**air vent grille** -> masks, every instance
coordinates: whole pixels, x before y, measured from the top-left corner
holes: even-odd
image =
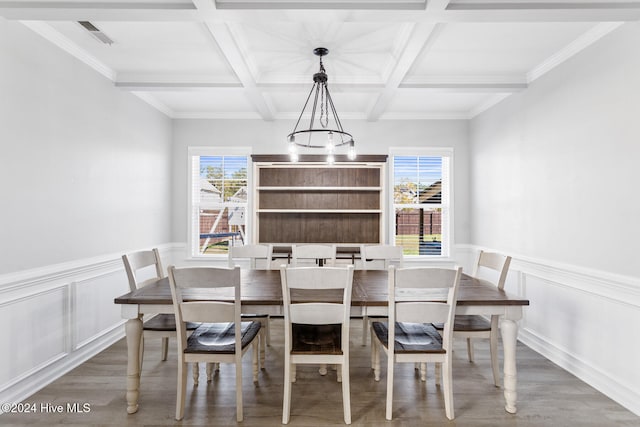
[[[90,33],[94,37],[101,42],[105,44],[109,44],[109,45],[113,44],[113,40],[111,39],[98,29],[95,25],[88,21],[78,21],[78,23]]]

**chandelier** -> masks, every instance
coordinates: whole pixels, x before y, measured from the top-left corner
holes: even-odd
[[[331,164],[335,162],[334,152],[337,147],[348,146],[348,158],[353,161],[356,156],[354,141],[352,135],[344,131],[330,95],[327,84],[328,78],[321,58],[328,54],[329,50],[319,46],[312,52],[319,57],[320,70],[313,75],[314,84],[311,89],[294,129],[287,137],[290,157],[293,162],[298,161],[298,147],[315,148],[324,149],[327,153],[327,163]],[[310,112],[309,126],[305,129],[298,129],[302,118],[309,106]],[[314,95],[312,104],[308,103]]]

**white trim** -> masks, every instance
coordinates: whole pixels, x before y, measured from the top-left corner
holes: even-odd
[[[640,278],[616,274],[605,271],[538,258],[530,257],[490,248],[469,245],[468,247],[476,251],[482,250],[494,252],[501,252],[512,256],[511,269],[522,272],[527,275],[538,278],[576,290],[621,303],[628,304],[640,308]]]
[[[115,81],[116,77],[116,72],[109,67],[56,30],[47,23],[40,21],[19,21],[25,26],[55,45],[90,67],[111,81]]]
[[[604,22],[596,25],[559,51],[535,67],[526,74],[527,82],[530,83],[534,81],[588,47],[606,35],[623,25],[623,22]]]
[[[153,95],[147,92],[135,91],[131,91],[131,93],[139,98],[151,106],[164,114],[170,118],[177,118],[175,112],[170,108],[160,101]]]
[[[393,196],[394,178],[394,156],[436,156],[448,159],[448,167],[446,171],[443,167],[443,180],[446,173],[449,190],[448,193],[448,203],[443,203],[432,206],[442,208],[443,213],[446,212],[447,222],[442,224],[443,228],[446,224],[446,234],[444,227],[442,230],[442,235],[447,237],[442,239],[441,253],[444,254],[440,257],[428,256],[417,256],[418,259],[428,259],[433,258],[450,259],[453,254],[455,238],[454,229],[455,205],[454,207],[455,193],[455,184],[454,177],[455,173],[454,158],[454,151],[453,147],[433,147],[416,146],[412,147],[389,147],[389,152],[387,186],[389,190],[387,196],[388,203],[387,226],[387,231],[386,242],[393,242],[395,238],[393,230],[395,227],[395,213]]]
[[[520,332],[520,341],[535,351],[585,382],[636,414],[640,414],[640,392],[624,378],[613,378],[610,374],[605,372],[593,365],[588,363],[577,356],[557,346],[552,342],[537,334],[532,330],[524,328]]]
[[[193,207],[193,156],[247,156],[247,199],[245,221],[245,236],[250,242],[251,240],[253,226],[252,215],[247,215],[253,211],[253,185],[254,187],[252,161],[251,157],[252,151],[252,147],[247,146],[237,147],[215,146],[189,146],[187,149],[187,210],[187,250],[186,255],[187,259],[226,259],[227,255],[200,255],[195,253],[195,241],[193,241],[193,215],[192,211]]]
[[[131,249],[118,253],[107,254],[90,258],[85,258],[58,264],[54,264],[42,267],[0,275],[0,294],[13,291],[17,289],[23,291],[32,286],[46,286],[38,291],[55,288],[67,285],[73,281],[84,280],[88,277],[95,277],[123,269],[121,257],[123,253],[128,253],[137,251],[143,249]],[[170,249],[170,245],[165,244],[155,246],[162,253]]]

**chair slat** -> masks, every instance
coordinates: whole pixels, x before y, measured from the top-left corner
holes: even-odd
[[[342,304],[308,303],[304,303],[302,304],[292,304],[290,307],[290,317],[292,323],[311,324],[335,324],[343,322],[347,308]]]
[[[233,303],[210,301],[204,302],[184,302],[180,304],[180,307],[183,321],[190,322],[204,322],[208,323],[223,322],[234,322],[235,306]]]

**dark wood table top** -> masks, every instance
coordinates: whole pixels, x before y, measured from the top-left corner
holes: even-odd
[[[241,274],[241,292],[243,305],[283,305],[280,275],[280,270],[252,270],[242,269]],[[529,305],[529,301],[509,294],[498,289],[489,283],[463,274],[458,295],[457,305],[478,306],[494,305],[499,306],[524,306]],[[388,299],[388,272],[383,270],[355,270],[353,279],[352,296],[352,306],[386,306]],[[117,304],[172,304],[171,294],[168,279],[164,278],[145,287],[118,297],[113,301]],[[215,295],[194,292],[185,294],[185,300],[199,300],[212,299],[229,300],[234,298],[231,294],[219,293]],[[313,301],[313,293],[293,298],[295,302]],[[447,299],[445,295],[430,294],[430,299],[438,301]]]

